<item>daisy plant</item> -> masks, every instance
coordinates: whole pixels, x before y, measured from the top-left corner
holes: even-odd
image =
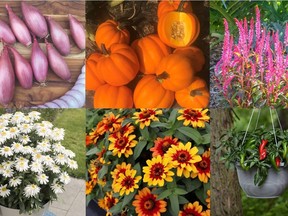
[[[121,109],[115,110],[107,109],[87,110],[86,146],[87,150],[87,177],[86,188],[87,204],[92,200],[98,203],[98,206],[106,211],[108,215],[123,215],[156,216],[165,215],[169,216],[180,215],[189,215],[206,216],[210,215],[210,152],[209,146],[210,142],[209,109]]]
[[[56,200],[58,194],[64,192],[64,186],[70,182],[70,178],[67,172],[70,169],[78,169],[77,162],[73,160],[75,154],[60,144],[64,138],[65,132],[63,128],[55,128],[52,123],[48,121],[42,121],[40,112],[32,111],[25,114],[21,112],[7,113],[0,115],[0,205],[10,208],[19,209],[20,213],[30,213],[37,209],[41,208],[50,201]]]

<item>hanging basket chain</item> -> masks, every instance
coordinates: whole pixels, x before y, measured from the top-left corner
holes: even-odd
[[[259,109],[256,122],[255,129],[253,130],[256,130],[258,126],[259,119],[261,111],[261,109]]]
[[[252,113],[249,120],[248,125],[245,132],[244,137],[242,141],[241,147],[242,146],[243,146],[245,140],[247,135],[247,133],[249,129],[251,122],[252,119],[255,111],[255,108],[254,110],[253,108]]]
[[[274,136],[276,145],[277,147],[278,145],[276,134],[274,123],[272,114],[272,110],[273,109],[269,108],[270,112],[270,115],[273,129]],[[275,111],[276,113],[278,112],[276,111]]]

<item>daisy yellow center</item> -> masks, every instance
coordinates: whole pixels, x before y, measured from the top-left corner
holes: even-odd
[[[164,167],[163,164],[159,163],[155,164],[154,164],[151,169],[151,173],[153,176],[153,178],[157,178],[160,179],[164,171]]]
[[[153,209],[155,204],[153,200],[149,199],[150,200],[146,200],[144,203],[144,207],[146,210],[150,210]]]

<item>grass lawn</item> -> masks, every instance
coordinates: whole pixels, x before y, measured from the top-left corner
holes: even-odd
[[[274,216],[276,215],[281,216],[288,215],[288,189],[286,189],[286,191],[280,197],[273,199],[257,199],[247,198],[245,194],[244,193],[242,194],[243,212],[245,216],[253,216],[257,215],[266,216]]]
[[[65,129],[65,139],[62,143],[66,148],[72,150],[76,155],[75,159],[77,162],[79,167],[78,170],[74,170],[69,173],[73,177],[85,179],[86,166],[85,165],[86,150],[85,145],[85,137],[86,115],[86,109],[66,109],[58,113],[53,123],[57,127]]]

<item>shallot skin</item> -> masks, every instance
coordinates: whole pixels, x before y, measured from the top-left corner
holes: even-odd
[[[67,56],[70,52],[70,43],[68,35],[61,25],[55,21],[50,17],[46,17],[49,27],[51,39],[52,39],[54,45],[60,53],[62,55]]]
[[[16,41],[16,39],[11,29],[7,23],[1,20],[0,21],[0,41],[2,40],[4,42],[10,44],[14,44]]]
[[[39,11],[37,8],[22,1],[21,4],[21,6],[23,17],[28,27],[34,35],[35,35],[40,38],[44,38],[45,37],[49,34],[48,29],[48,27],[46,21],[44,17]]]
[[[32,45],[30,44],[32,43],[31,36],[29,30],[25,24],[13,11],[8,4],[6,4],[6,8],[8,12],[9,17],[10,25],[14,34],[19,42],[26,46]]]
[[[49,65],[52,70],[57,75],[64,80],[70,81],[71,79],[71,73],[66,62],[65,61],[58,51],[46,41],[46,47],[48,59]]]
[[[78,47],[82,50],[84,50],[86,46],[86,37],[84,28],[82,24],[75,18],[70,14],[69,15],[69,21],[71,34],[74,41]]]
[[[9,47],[9,48],[12,53],[14,57],[14,68],[16,76],[20,84],[23,88],[28,89],[32,88],[33,82],[33,72],[30,64],[29,61],[24,58],[15,48],[11,47]]]
[[[5,46],[0,57],[0,103],[5,106],[5,105],[9,104],[12,100],[14,95],[15,85],[15,77],[12,64],[10,60],[8,50],[6,46]]]
[[[32,66],[34,76],[37,81],[41,83],[45,83],[47,77],[48,69],[48,60],[45,54],[41,48],[40,47],[38,41],[34,38],[31,55],[31,68]]]

